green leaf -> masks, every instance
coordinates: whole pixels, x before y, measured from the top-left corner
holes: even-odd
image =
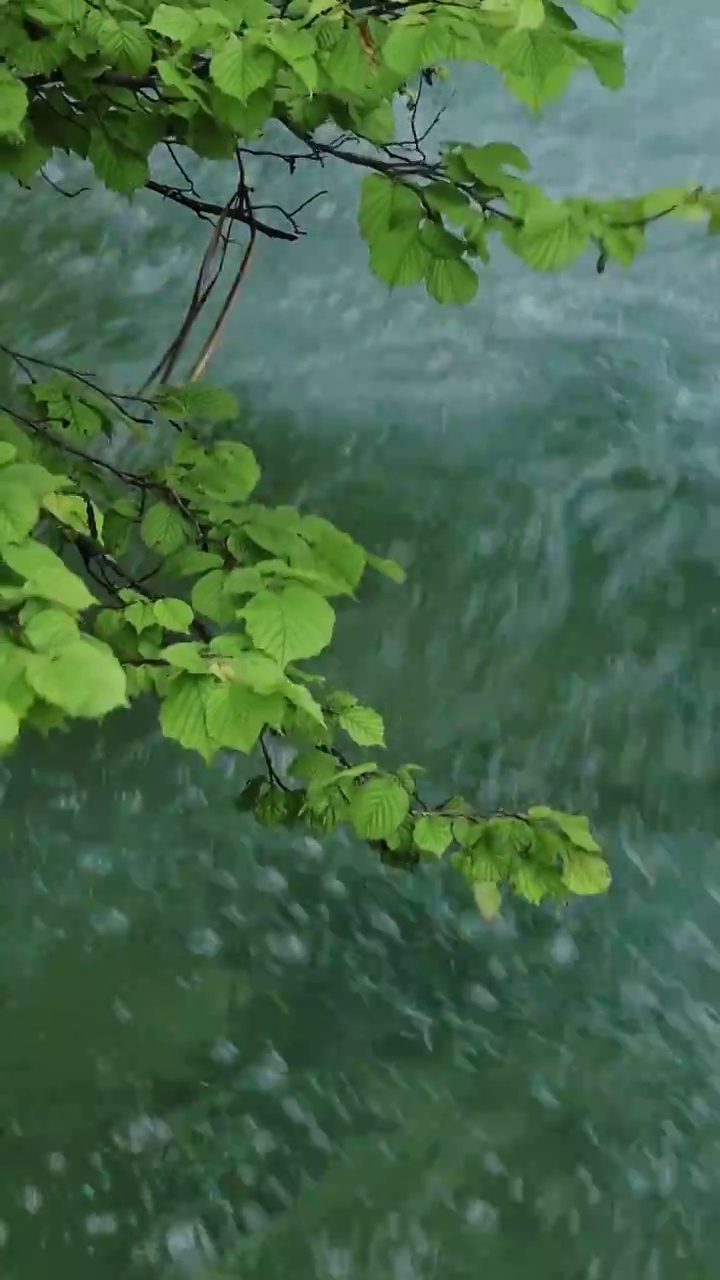
[[[16,546],[6,546],[4,553],[5,561],[12,570],[26,579],[25,594],[46,599],[72,610],[83,610],[97,602],[80,577],[71,571],[51,549],[35,541],[30,541]]]
[[[198,643],[180,642],[166,647],[161,650],[160,656],[170,665],[194,674],[208,674],[210,669],[209,659],[203,655],[202,646]]]
[[[532,210],[526,218],[523,226],[509,242],[517,254],[534,269],[542,271],[554,271],[569,265],[585,252],[590,243],[589,231],[573,210],[561,204],[554,204]]]
[[[566,861],[562,874],[562,881],[572,893],[580,895],[592,895],[605,893],[609,888],[611,881],[610,869],[604,859],[594,854],[575,853]]]
[[[290,766],[288,772],[292,777],[296,777],[310,784],[326,782],[339,772],[340,767],[338,762],[329,752],[314,748],[298,755]]]
[[[63,609],[40,609],[24,626],[25,637],[33,648],[39,651],[48,651],[52,649],[65,647],[70,643],[79,638],[77,623],[73,617]]]
[[[618,42],[595,39],[579,34],[572,33],[566,39],[567,43],[590,64],[599,81],[607,88],[616,89],[623,87],[625,80],[625,64],[623,46]]]
[[[179,509],[163,501],[159,501],[148,507],[141,521],[140,532],[143,541],[148,548],[164,555],[170,555],[184,547],[190,541],[191,533],[189,524]]]
[[[391,559],[387,559],[368,553],[367,558],[368,565],[384,576],[386,576],[398,585],[404,584],[406,580],[406,574],[404,569],[395,561]]]
[[[477,907],[484,919],[491,921],[498,917],[502,903],[502,896],[498,884],[490,881],[473,884],[473,894]]]
[[[256,692],[266,694],[277,691],[286,684],[286,679],[283,671],[279,664],[265,654],[245,648],[233,656],[233,678],[239,683],[245,684]],[[219,641],[225,638],[220,638],[211,646],[219,651],[222,646]]]
[[[309,93],[314,94],[318,87],[318,68],[315,60],[317,49],[312,30],[300,28],[296,22],[280,20],[272,25],[269,32],[268,43],[284,62],[293,69]]]
[[[483,183],[490,187],[502,187],[508,177],[505,171],[506,166],[521,172],[529,170],[529,162],[522,150],[513,144],[502,142],[493,142],[482,147],[464,146],[460,147],[460,154],[469,171]]]
[[[5,702],[0,702],[0,748],[5,748],[13,744],[19,735],[20,722],[17,713]]]
[[[0,544],[21,542],[35,528],[40,512],[40,502],[25,486],[7,479],[10,468],[5,468],[0,473]]]
[[[109,190],[122,194],[130,194],[144,187],[149,177],[148,163],[129,148],[109,137],[102,127],[92,129],[88,154],[88,158],[99,178]]]
[[[236,568],[228,573],[224,582],[224,591],[228,596],[249,594],[253,595],[263,590],[266,584],[263,575],[258,567],[252,567]]]
[[[236,396],[227,389],[198,382],[174,388],[163,388],[156,398],[157,405],[169,416],[185,419],[194,418],[211,422],[236,421],[240,411]]]
[[[356,744],[363,746],[385,746],[385,734],[383,721],[381,716],[371,708],[358,704],[341,712],[338,718],[339,724]]]
[[[230,33],[220,48],[213,56],[210,65],[210,77],[222,92],[245,103],[252,93],[261,88],[272,78],[276,67],[276,60],[270,50],[253,42],[248,38],[241,39]]]
[[[421,851],[429,853],[439,857],[443,855],[452,842],[453,838],[452,821],[448,818],[441,815],[428,815],[418,819],[414,827],[413,837],[416,845]]]
[[[325,730],[326,723],[322,708],[309,691],[304,685],[295,683],[288,679],[283,682],[282,688],[287,701],[304,712],[306,716]]]
[[[105,15],[97,31],[98,44],[102,54],[112,60],[115,65],[132,75],[141,76],[145,74],[151,65],[153,54],[153,46],[145,30],[137,21],[120,21],[109,15]]]
[[[171,5],[161,4],[155,10],[147,25],[150,29],[159,33],[178,43],[182,43],[192,40],[197,34],[200,29],[200,24],[194,12],[190,10]]]
[[[257,648],[274,658],[283,666],[292,661],[317,656],[330,642],[334,630],[335,612],[326,600],[311,590],[299,585],[289,585],[278,592],[264,591],[253,598],[240,613],[244,618],[248,632]]]
[[[260,469],[252,450],[242,443],[229,441],[225,441],[217,444],[209,456],[193,468],[188,477],[189,482],[198,487],[203,493],[212,498],[231,501],[244,501],[252,492],[260,477]]]
[[[365,178],[362,184],[359,217],[360,230],[364,239],[371,244],[390,230],[410,227],[416,229],[423,214],[423,207],[417,192],[407,184],[379,175],[374,174]]]
[[[350,117],[353,123],[355,131],[359,136],[380,145],[392,143],[395,135],[395,117],[391,102],[384,102],[370,110],[354,108],[350,108]]]
[[[428,293],[438,302],[447,304],[464,305],[470,302],[476,295],[479,283],[477,274],[466,260],[460,258],[455,260],[434,258],[428,265],[425,275],[425,280]]]
[[[193,609],[185,602],[177,598],[169,597],[155,601],[153,608],[154,616],[159,625],[168,630],[184,633],[189,631],[193,620]]]
[[[202,614],[221,625],[227,625],[235,619],[235,610],[232,603],[224,593],[224,589],[226,577],[225,570],[212,570],[199,579],[194,585],[191,592],[191,604],[195,612]]]
[[[417,15],[411,11],[403,14],[390,25],[389,33],[382,46],[382,58],[387,65],[407,79],[427,65],[427,60],[424,54],[427,31],[427,20],[425,15]]]
[[[567,57],[563,41],[559,35],[549,27],[545,25],[536,29],[516,28],[503,35],[497,47],[497,60],[502,68],[528,80],[541,91],[554,76]]]
[[[420,236],[424,245],[434,258],[445,260],[453,260],[461,257],[464,250],[464,243],[462,239],[451,233],[441,224],[435,220],[427,220],[420,226]]]
[[[38,695],[53,705],[76,717],[85,718],[101,718],[111,711],[127,704],[126,676],[120,664],[110,649],[102,643],[79,639],[58,650],[53,649],[46,653],[30,654],[27,659],[26,676],[29,684]]]
[[[92,535],[88,510],[89,506],[93,518],[95,534],[101,542],[103,537],[104,518],[103,514],[95,504],[77,494],[69,493],[50,493],[43,500],[43,508],[63,524],[81,533]]]
[[[373,72],[362,40],[358,24],[353,22],[341,35],[325,58],[325,69],[333,84],[342,90],[349,90],[352,94],[361,93],[367,86]]]
[[[530,862],[525,862],[513,871],[510,878],[515,891],[533,905],[537,905],[545,899],[550,891],[549,872],[544,866]]]
[[[302,532],[305,539],[312,544],[312,551],[309,556],[300,542],[290,549],[290,559],[293,567],[303,567],[317,572],[322,580],[335,584],[335,589],[342,593],[352,593],[360,582],[367,560],[366,552],[350,537],[327,521],[316,516],[306,516],[302,523]]]
[[[160,716],[160,725],[165,736],[176,741],[185,748],[197,751],[207,763],[217,751],[217,746],[208,733],[206,722],[206,705],[214,683],[211,679],[183,673],[174,679],[162,701]]]
[[[401,824],[409,812],[410,798],[406,790],[399,781],[391,776],[384,775],[372,778],[355,788],[350,804],[349,818],[358,836],[364,839],[376,841],[385,839],[393,834]]]
[[[545,9],[543,0],[517,0],[515,7],[517,27],[532,30],[541,27],[545,20]]]
[[[429,252],[423,242],[417,227],[410,226],[395,230],[387,231],[372,242],[370,246],[370,265],[373,272],[381,280],[392,288],[413,286],[421,282],[432,260]]]
[[[26,87],[21,81],[4,68],[0,68],[0,135],[18,135],[27,112],[28,98]]]
[[[280,727],[285,706],[284,700],[279,695],[262,695],[243,685],[232,683],[218,685],[208,697],[206,708],[206,721],[209,734],[218,745],[247,753],[252,750],[265,726]]]
[[[423,198],[431,209],[444,215],[453,220],[463,222],[466,218],[471,207],[469,197],[452,184],[444,181],[434,181],[422,189]]]
[[[543,806],[534,806],[528,810],[528,817],[534,821],[547,821],[551,823],[561,831],[575,847],[589,853],[600,854],[601,850],[591,833],[587,817],[579,814],[569,814]]]

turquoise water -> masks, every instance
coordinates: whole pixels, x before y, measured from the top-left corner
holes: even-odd
[[[720,1127],[720,863],[717,771],[720,485],[720,264],[715,243],[688,228],[660,229],[635,269],[596,277],[591,261],[558,278],[533,277],[499,253],[475,305],[445,312],[414,292],[390,296],[369,276],[354,225],[355,175],[322,175],[329,194],[308,209],[308,237],[296,246],[262,246],[214,370],[240,390],[269,500],[304,500],[408,567],[408,587],[373,586],[363,607],[344,616],[332,672],[384,708],[396,756],[422,760],[443,789],[461,788],[484,804],[551,800],[591,812],[612,859],[616,883],[609,901],[577,905],[564,916],[521,910],[494,927],[481,924],[452,878],[391,876],[350,840],[322,845],[261,832],[231,809],[241,781],[223,766],[209,771],[159,740],[142,712],[24,750],[3,769],[4,891],[0,897],[0,1268],[9,1280],[44,1280],[51,1270],[78,1280],[192,1276],[308,1280],[466,1280],[485,1268],[494,1280],[518,1280],[530,1268],[543,1280],[704,1280],[715,1275]],[[135,382],[170,337],[203,245],[203,228],[151,199],[128,209],[96,195],[63,202],[49,190],[5,196],[1,328],[16,346]],[[671,181],[716,181],[716,69],[720,23],[709,0],[686,9],[666,1],[643,5],[631,28],[629,90],[612,98],[587,80],[537,124],[465,70],[452,81],[444,135],[517,139],[551,188],[625,191]],[[274,199],[301,203],[316,177],[262,171]]]

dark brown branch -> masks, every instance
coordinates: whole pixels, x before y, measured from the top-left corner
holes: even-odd
[[[227,208],[217,203],[199,199],[167,185],[150,179],[145,183],[146,189],[154,192],[171,201],[191,210],[199,216],[229,217],[231,221],[241,223],[270,238],[293,242],[299,238],[300,232],[286,231],[257,220],[253,215],[249,215],[244,208],[238,208],[229,213]]]

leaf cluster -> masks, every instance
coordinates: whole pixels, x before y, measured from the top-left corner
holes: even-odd
[[[209,761],[223,750],[256,756],[261,766],[239,801],[262,822],[302,826],[320,834],[347,824],[391,863],[402,867],[447,855],[471,886],[485,915],[496,913],[503,884],[533,902],[602,891],[610,875],[584,819],[540,808],[521,815],[479,816],[459,797],[432,809],[417,796],[417,766],[382,767],[386,731],[380,714],[347,692],[332,690],[312,664],[331,645],[338,608],[355,599],[368,572],[403,581],[401,566],[373,554],[322,517],[257,501],[260,465],[246,444],[217,435],[204,439],[203,424],[220,424],[239,415],[229,393],[202,383],[165,388],[141,402],[116,400],[69,373],[27,383],[21,408],[5,410],[0,423],[0,749],[10,750],[22,728],[49,732],[79,719],[100,719],[147,694],[156,699],[163,735]],[[166,424],[175,436],[163,463],[137,474],[102,459],[97,444],[127,419],[137,427],[142,413],[145,431]],[[281,743],[293,760],[284,771],[275,763]]]

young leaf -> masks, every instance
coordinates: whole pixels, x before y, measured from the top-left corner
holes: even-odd
[[[248,632],[257,648],[274,658],[283,666],[292,661],[316,656],[329,644],[333,634],[335,612],[325,599],[307,588],[297,585],[289,585],[278,592],[262,591],[251,600],[239,614],[244,618]]]

